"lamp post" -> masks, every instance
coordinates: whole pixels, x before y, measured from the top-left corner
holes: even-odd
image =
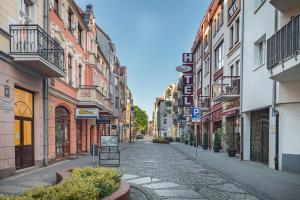
[[[132,118],[134,114],[134,107],[131,107],[130,114],[130,144],[132,141]]]

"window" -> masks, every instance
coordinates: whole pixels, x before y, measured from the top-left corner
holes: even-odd
[[[79,65],[79,69],[78,69],[79,71],[78,75],[79,81],[78,85],[81,86],[82,84],[82,67],[83,66]]]
[[[258,55],[257,60],[258,58],[257,63],[258,65],[262,65],[264,62],[264,41],[262,41],[258,43],[257,44]]]
[[[235,42],[237,43],[239,40],[239,29],[240,23],[238,18],[235,23],[236,29]]]
[[[231,65],[230,68],[230,76],[234,76],[234,65]]]
[[[82,45],[82,29],[80,25],[78,23],[78,43],[81,47]]]
[[[198,84],[197,83],[198,86],[198,90],[200,88],[201,84],[201,69],[197,74],[197,78],[198,76],[197,80]]]
[[[70,8],[69,7],[68,16],[68,27],[69,31],[72,31],[72,16],[73,14]]]
[[[164,124],[167,124],[167,119],[164,119]]]
[[[215,53],[215,72],[216,72],[223,67],[224,62],[223,47],[223,42],[221,42],[221,44],[216,48]]]
[[[240,60],[236,61],[235,66],[235,70],[236,68],[235,72],[236,76],[239,76],[239,73],[240,69],[239,71],[240,65],[240,61],[238,61]]]
[[[220,12],[219,13],[219,22],[220,20],[219,24],[219,28],[223,25],[224,17],[223,18],[224,14],[223,10],[224,10],[222,5]]]
[[[207,58],[204,62],[204,75],[206,76],[209,72],[209,58]]]
[[[70,55],[68,55],[68,72],[69,84],[72,85],[72,56]]]
[[[53,8],[55,13],[58,15],[59,13],[59,4],[58,0],[54,0],[54,8]]]
[[[229,48],[230,50],[233,46],[234,36],[234,27],[233,24],[230,28],[230,32],[229,36],[230,34],[229,43]]]
[[[217,23],[216,19],[214,19],[213,24],[213,36],[215,37],[217,30]]]

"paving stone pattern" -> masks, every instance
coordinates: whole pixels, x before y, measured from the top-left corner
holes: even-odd
[[[133,183],[142,187],[152,189],[162,199],[176,200],[193,199],[207,199],[211,200],[224,199],[230,199],[255,200],[260,198],[235,184],[223,177],[207,169],[200,164],[189,158],[182,153],[173,149],[170,145],[154,144],[147,142],[138,142],[128,148],[121,153],[121,162],[120,171],[124,174],[123,179],[129,183]]]

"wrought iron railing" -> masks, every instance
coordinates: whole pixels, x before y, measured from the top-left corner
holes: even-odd
[[[231,19],[237,11],[239,8],[239,0],[233,0],[230,6],[229,5],[228,14],[228,21],[232,20]]]
[[[10,32],[11,36],[10,45],[10,53],[14,55],[38,55],[45,59],[59,69],[64,71],[64,49],[51,37],[38,25],[10,25]]]
[[[213,88],[213,98],[214,98],[221,95],[236,95],[240,94],[240,76],[221,76],[213,85],[212,90]]]
[[[211,109],[210,108],[211,105],[210,98],[209,96],[198,96],[198,99],[199,107],[203,110]]]
[[[299,53],[300,47],[300,15],[294,17],[290,22],[283,27],[267,40],[267,68],[269,69],[278,64],[291,56],[296,55],[298,51]]]

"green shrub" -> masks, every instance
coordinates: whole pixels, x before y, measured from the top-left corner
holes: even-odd
[[[220,128],[218,128],[215,133],[214,140],[214,147],[221,147],[221,139],[222,129]]]
[[[95,167],[97,168],[89,167],[83,168],[77,168],[73,169],[70,176],[62,183],[57,185],[46,187],[38,187],[28,191],[18,196],[14,196],[8,197],[4,196],[0,196],[0,200],[54,200],[90,200],[97,199],[105,197],[109,195],[118,189],[120,185],[121,175],[117,170],[111,168]]]
[[[154,143],[168,144],[169,144],[169,140],[162,138],[155,138],[151,141]]]

